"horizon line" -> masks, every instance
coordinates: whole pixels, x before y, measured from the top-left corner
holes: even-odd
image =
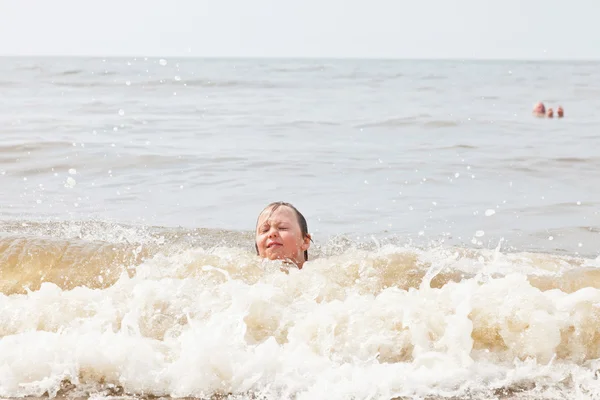
[[[237,56],[231,55],[227,56],[223,55],[219,56],[211,55],[160,55],[110,54],[111,55],[86,54],[0,54],[0,58],[77,58],[100,59],[144,58],[167,59],[165,58],[198,59],[231,60],[348,60],[395,61],[514,61],[537,62],[599,62],[600,58],[533,58],[499,57],[482,58],[470,57],[380,57],[358,56]]]

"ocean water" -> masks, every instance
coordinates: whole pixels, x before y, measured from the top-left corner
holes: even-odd
[[[0,396],[10,398],[26,396],[252,398],[278,399],[505,398],[592,398],[600,396],[600,158],[598,154],[600,83],[595,78],[600,62],[171,59],[131,58],[2,58],[0,72]],[[253,230],[258,213],[269,201],[290,201],[304,213],[315,242],[302,272],[258,259],[253,252]],[[536,101],[565,108],[565,119],[534,118],[530,112]]]

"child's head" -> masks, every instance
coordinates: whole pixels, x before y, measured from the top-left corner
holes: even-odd
[[[283,202],[274,202],[265,207],[258,217],[255,234],[255,242],[257,254],[262,257],[273,260],[277,259],[293,261],[300,269],[308,257],[308,249],[310,246],[311,237],[308,231],[306,219],[293,205]]]

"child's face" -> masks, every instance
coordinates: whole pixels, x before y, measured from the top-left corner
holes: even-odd
[[[277,259],[284,260],[291,260],[301,268],[304,261],[304,251],[308,249],[310,244],[310,238],[304,238],[294,210],[286,206],[280,206],[272,212],[272,208],[265,209],[259,216],[255,235],[259,256],[273,260]]]

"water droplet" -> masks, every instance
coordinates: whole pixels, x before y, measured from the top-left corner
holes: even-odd
[[[123,116],[125,113],[123,109],[119,109],[118,114],[121,116]]]
[[[132,83],[128,80],[124,83],[128,86],[132,85],[130,84]]]
[[[76,170],[77,169],[72,168],[68,170],[68,173],[72,175],[75,175],[77,173]]]
[[[491,209],[489,209],[485,211],[485,216],[491,216],[495,214],[495,210]]]
[[[167,60],[163,59],[161,59],[160,58],[159,63],[162,66],[166,66],[167,64]]]
[[[175,81],[180,81],[181,79],[181,77],[180,76],[176,76],[174,77]]]
[[[455,173],[454,177],[457,178],[460,176],[460,173]]]
[[[475,232],[475,236],[478,237],[482,237],[486,234],[485,233],[483,230],[479,230]]]
[[[72,188],[76,185],[76,181],[72,177],[68,177],[64,185],[64,186],[68,188]]]
[[[550,241],[551,241],[555,238],[553,236],[549,236],[548,239]]]

